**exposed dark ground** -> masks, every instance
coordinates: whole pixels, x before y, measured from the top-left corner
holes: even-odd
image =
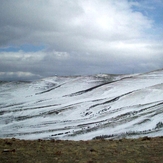
[[[99,139],[101,140],[79,141],[72,141],[50,140],[29,140],[7,139],[0,139],[0,163],[163,163],[163,137],[159,137],[153,138],[143,137],[145,138],[133,139],[109,140]]]

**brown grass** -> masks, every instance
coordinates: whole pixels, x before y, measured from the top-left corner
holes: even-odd
[[[100,139],[102,140],[81,141],[72,141],[50,140],[38,140],[32,141],[28,140],[8,139],[0,139],[0,163],[60,163],[163,163],[163,137],[159,137],[153,138],[143,137],[145,138],[133,139],[109,140]]]

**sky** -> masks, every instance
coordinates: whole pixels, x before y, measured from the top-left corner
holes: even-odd
[[[0,80],[32,80],[59,75],[57,76],[92,75],[101,73],[114,74],[121,74],[142,73],[158,69],[163,68],[163,0],[13,0],[0,0]]]

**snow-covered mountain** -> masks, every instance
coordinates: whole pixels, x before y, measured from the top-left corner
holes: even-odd
[[[108,138],[136,137],[145,136],[156,136],[163,135],[163,70],[159,70],[152,72],[143,74],[131,75],[108,75],[102,74],[94,76],[59,77],[57,76],[33,82],[0,82],[0,138],[12,137],[24,139],[36,139],[40,138],[45,139],[59,139],[84,140],[103,137]]]

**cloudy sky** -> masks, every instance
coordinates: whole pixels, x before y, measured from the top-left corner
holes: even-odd
[[[0,0],[0,80],[32,80],[57,75],[88,75],[102,73],[114,73],[118,74],[125,73],[136,73],[145,72],[157,69],[163,68],[163,0]]]

